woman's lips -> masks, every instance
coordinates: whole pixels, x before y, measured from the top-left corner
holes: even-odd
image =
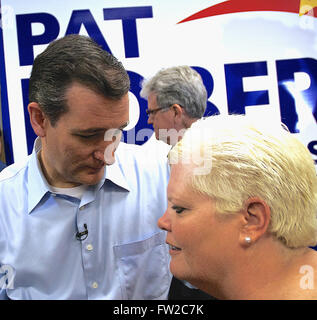
[[[173,251],[181,251],[182,249],[173,245],[169,243],[167,243],[169,247],[170,250]]]

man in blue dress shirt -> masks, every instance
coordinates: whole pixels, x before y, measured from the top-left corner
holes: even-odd
[[[129,78],[121,63],[86,36],[70,35],[53,42],[34,60],[29,86],[29,102],[28,109],[32,127],[37,136],[32,154],[24,162],[11,165],[0,174],[0,298],[19,299],[166,299],[170,283],[168,248],[165,243],[165,233],[158,230],[157,221],[166,208],[167,204],[165,192],[168,180],[168,174],[165,158],[146,161],[142,147],[120,143],[121,131],[127,124],[129,119],[128,103]]]

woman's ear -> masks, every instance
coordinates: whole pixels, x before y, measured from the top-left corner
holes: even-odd
[[[43,112],[38,103],[34,102],[30,102],[28,106],[28,110],[30,119],[31,125],[36,135],[40,137],[44,137],[46,132],[45,128],[46,118]]]
[[[240,235],[239,241],[242,245],[246,245],[248,246],[255,242],[264,235],[267,231],[269,224],[271,216],[271,212],[270,208],[266,202],[260,198],[256,197],[248,199],[245,204],[245,208],[243,209],[242,216],[243,221],[241,230]]]

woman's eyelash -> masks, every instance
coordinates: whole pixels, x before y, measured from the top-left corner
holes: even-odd
[[[172,208],[177,214],[178,214],[182,213],[185,209],[185,208],[173,205]]]

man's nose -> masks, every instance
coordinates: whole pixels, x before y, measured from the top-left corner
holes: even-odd
[[[152,118],[151,114],[148,118],[147,123],[149,124],[153,124]]]
[[[106,162],[105,161],[105,151],[107,147],[110,143],[106,141],[100,141],[102,142],[98,143],[97,147],[94,152],[93,154],[94,158],[100,161]]]
[[[97,149],[94,153],[94,158],[97,160],[105,162],[105,160],[104,151],[98,150]]]

